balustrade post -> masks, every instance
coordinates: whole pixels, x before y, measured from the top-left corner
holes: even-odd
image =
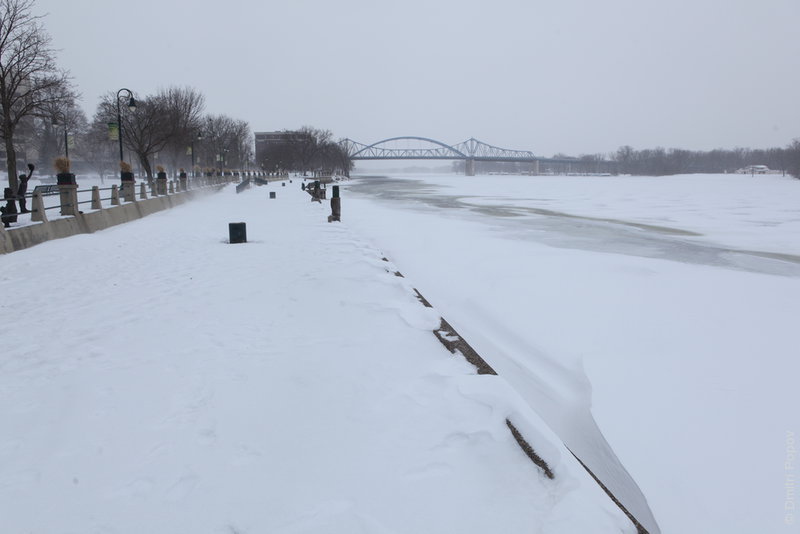
[[[121,174],[122,193],[123,199],[127,202],[135,202],[135,189],[134,191],[135,181],[134,174],[131,172],[124,172],[124,170]]]
[[[156,185],[157,183],[157,195],[167,195],[167,174],[163,171],[159,171],[157,174]]]
[[[47,222],[47,218],[44,206],[43,198],[41,192],[36,191],[32,196],[32,205],[31,220],[35,222]]]
[[[92,197],[91,208],[94,210],[98,210],[102,209],[100,194],[99,187],[94,185],[92,188]]]
[[[61,215],[76,215],[78,212],[77,190],[78,186],[75,179],[75,175],[69,172],[57,173],[57,185],[59,190],[60,204],[61,208],[60,211]]]

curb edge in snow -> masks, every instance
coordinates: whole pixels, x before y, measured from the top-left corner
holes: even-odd
[[[440,316],[440,327],[432,331],[435,336],[450,353],[454,354],[458,353],[476,368],[478,374],[499,375],[445,319]],[[529,459],[550,479],[554,480],[555,476],[548,464],[539,456],[517,428],[510,420],[506,419],[506,423],[512,435],[519,446]],[[638,534],[650,534],[644,527],[627,509],[606,486],[584,463],[578,456],[568,448],[569,451],[617,507],[625,514],[635,527]],[[418,301],[425,307],[433,309],[432,305],[416,288],[412,288]],[[393,271],[386,270],[395,276],[405,278],[399,271]],[[386,257],[382,257],[382,261],[389,262]]]

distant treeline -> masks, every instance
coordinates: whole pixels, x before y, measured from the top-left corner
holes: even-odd
[[[717,149],[709,151],[694,151],[682,149],[667,149],[661,148],[636,150],[629,146],[620,147],[609,159],[615,172],[622,174],[653,175],[664,175],[698,173],[729,173],[755,165],[764,165],[773,170],[784,171],[800,177],[800,140],[785,148],[756,149],[738,148],[730,150],[724,149]]]
[[[611,154],[592,154],[575,157],[559,153],[550,158],[544,158],[539,164],[539,173],[578,173],[604,173],[660,176],[665,175],[699,173],[732,173],[752,166],[763,165],[774,171],[779,171],[800,178],[800,138],[784,148],[757,149],[741,148],[700,151],[658,148],[637,150],[630,146],[623,146]],[[491,172],[528,173],[533,171],[532,163],[510,163],[476,162],[476,172]],[[454,162],[454,171],[464,171],[464,161]]]

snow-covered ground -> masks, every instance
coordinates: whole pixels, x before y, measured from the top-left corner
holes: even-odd
[[[797,527],[785,523],[788,434],[799,432],[797,323],[800,313],[800,182],[779,176],[543,177],[426,175],[355,179],[343,187],[343,223],[327,224],[328,207],[309,202],[296,181],[235,194],[232,186],[206,198],[106,231],[59,240],[0,257],[4,317],[0,358],[0,532],[65,533],[204,532],[218,533],[631,532],[632,527],[566,450],[577,453],[654,533],[650,508],[664,533],[785,533]],[[470,365],[448,353],[431,334],[441,312],[501,375],[477,377]],[[504,424],[510,417],[557,473],[551,482],[521,452]],[[250,244],[227,245],[227,222],[246,221]],[[413,286],[435,306],[435,312],[419,306]]]
[[[798,320],[800,316],[800,181],[779,176],[553,177],[423,175],[356,179],[345,193],[342,220],[381,249],[582,459],[611,478],[620,468],[611,450],[639,485],[664,533],[795,533],[796,524],[786,524],[788,440],[800,430],[798,410]]]
[[[0,533],[46,534],[127,533],[297,534],[302,533],[603,533],[634,532],[632,525],[590,478],[521,391],[513,389],[504,377],[480,376],[462,358],[451,355],[430,332],[439,325],[439,313],[421,306],[411,287],[442,297],[428,277],[396,277],[394,264],[382,261],[383,247],[370,245],[360,230],[373,212],[376,225],[392,222],[395,211],[345,197],[344,223],[327,224],[328,206],[311,203],[296,181],[282,188],[276,184],[235,194],[233,186],[185,205],[91,235],[80,235],[0,256],[0,291],[3,295],[0,361]],[[516,444],[504,421],[509,417],[555,472],[555,480],[548,480]],[[228,222],[247,222],[248,245],[227,244]],[[402,259],[421,272],[426,246]],[[410,224],[426,224],[428,215],[407,211]],[[432,232],[429,241],[447,247],[450,237]],[[438,255],[430,256],[431,273],[438,273]],[[507,340],[524,338],[527,327]]]

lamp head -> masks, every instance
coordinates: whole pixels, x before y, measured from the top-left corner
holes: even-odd
[[[128,106],[129,110],[132,112],[136,110],[137,104],[133,96],[131,96],[129,101]]]

